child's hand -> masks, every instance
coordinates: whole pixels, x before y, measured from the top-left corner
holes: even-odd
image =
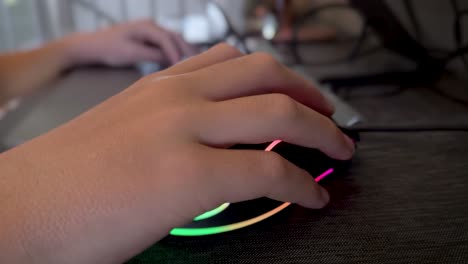
[[[104,30],[90,33],[81,33],[72,35],[64,39],[66,43],[70,44],[72,61],[76,64],[101,63],[112,66],[124,66],[144,61],[150,61],[174,64],[187,57],[194,56],[196,52],[195,48],[185,42],[179,34],[169,31],[157,25],[150,20],[142,20],[118,25]]]
[[[118,263],[130,258],[166,235],[172,228],[189,222],[192,218],[225,202],[237,202],[265,196],[277,200],[294,202],[309,208],[322,208],[329,200],[327,192],[315,182],[309,174],[273,152],[246,150],[229,150],[225,147],[238,143],[261,143],[280,139],[303,146],[318,148],[333,158],[348,159],[353,153],[353,143],[327,118],[334,110],[319,92],[306,81],[265,54],[242,55],[232,47],[220,45],[207,52],[159,73],[143,78],[128,89],[67,124],[0,157],[1,175],[8,175],[8,189],[5,198],[0,200],[0,207],[6,206],[8,215],[0,218],[7,221],[2,226],[12,225],[22,232],[18,237],[30,256],[48,263]]]
[[[26,51],[0,54],[0,108],[11,99],[24,96],[32,93],[54,79],[64,70],[76,66],[90,64],[103,64],[111,66],[125,66],[148,61],[173,64],[196,53],[195,49],[184,41],[178,34],[168,31],[158,26],[149,20],[145,20],[118,25],[101,31],[90,33],[77,33],[49,43],[39,48]]]

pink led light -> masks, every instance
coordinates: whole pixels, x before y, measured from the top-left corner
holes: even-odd
[[[333,173],[334,169],[332,168],[329,169],[317,177],[315,179],[316,182],[318,182],[324,178],[332,173]]]
[[[234,230],[246,227],[252,225],[268,218],[278,213],[286,208],[292,204],[289,202],[284,202],[279,206],[256,217],[250,219],[235,223],[222,226],[218,226],[203,228],[177,228],[172,230],[171,233],[173,235],[186,235],[192,232],[190,236],[203,235],[207,235],[225,232]],[[332,173],[335,169],[330,168],[314,179],[317,183]],[[264,151],[270,151],[277,145],[283,141],[280,140],[274,140]]]
[[[330,168],[317,177],[315,179],[316,182],[318,182],[329,175],[334,172],[334,169],[332,168]],[[270,151],[280,143],[283,141],[281,140],[275,140],[264,150],[266,151]]]
[[[266,151],[270,151],[277,145],[283,141],[281,140],[276,140],[272,142],[265,150]]]

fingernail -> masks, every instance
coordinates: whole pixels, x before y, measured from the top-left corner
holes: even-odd
[[[320,188],[320,199],[322,200],[323,204],[324,207],[327,203],[328,204],[330,197],[328,192],[325,188],[321,187]]]
[[[354,155],[355,149],[355,144],[354,142],[349,136],[345,135],[344,134],[346,145],[351,155]]]

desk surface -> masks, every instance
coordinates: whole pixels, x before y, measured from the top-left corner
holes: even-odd
[[[188,238],[169,237],[152,247],[129,263],[317,263],[465,263],[468,259],[468,176],[466,171],[468,167],[468,133],[415,133],[409,134],[363,134],[361,144],[350,174],[325,184],[331,195],[330,205],[323,210],[313,211],[294,206],[268,220],[246,229],[210,237]]]
[[[325,184],[332,196],[330,206],[322,210],[313,211],[294,206],[266,221],[245,229],[216,236],[196,238],[169,237],[158,243],[129,263],[256,263],[359,263],[467,263],[468,256],[468,132],[426,132],[422,133],[363,133],[357,154],[349,174]],[[368,119],[364,126],[387,125],[468,125],[468,107],[453,103],[426,88],[416,87],[396,92],[391,88],[372,87],[357,89],[348,95],[350,103]],[[456,85],[449,81],[440,82],[440,87],[450,92]]]
[[[325,184],[332,197],[329,206],[322,210],[306,210],[295,205],[268,220],[244,229],[215,236],[192,238],[168,237],[133,259],[130,263],[271,263],[466,263],[468,259],[468,132],[426,132],[422,133],[364,133],[350,173]],[[379,94],[384,90],[373,88],[358,89],[349,95],[350,101],[368,120],[366,126],[383,125],[445,124],[449,125],[468,124],[468,108],[450,102],[423,88],[414,88],[390,95]],[[134,73],[123,71],[100,72],[97,77],[92,71],[81,71],[70,75],[58,85],[65,89],[72,89],[74,80],[85,78],[102,83],[93,83],[94,90],[106,82],[111,82],[119,89],[125,87],[137,77]],[[73,96],[80,96],[91,88],[82,86],[80,91]],[[105,92],[94,91],[100,97],[106,97]]]
[[[421,133],[364,133],[355,159],[348,175],[330,181],[325,185],[332,197],[329,207],[318,211],[306,210],[298,206],[294,206],[268,220],[246,229],[211,237],[187,238],[169,237],[149,249],[129,263],[340,263],[468,263],[468,132],[425,132]],[[423,88],[413,88],[391,96],[369,96],[369,91],[364,96],[360,90],[349,101],[368,118],[367,126],[386,124],[391,125],[443,124],[447,125],[468,124],[468,108],[450,102]]]

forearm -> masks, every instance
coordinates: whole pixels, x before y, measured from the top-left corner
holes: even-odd
[[[65,39],[52,42],[40,48],[19,52],[0,55],[0,106],[4,104],[10,99],[26,95],[57,77],[62,71],[74,65],[73,45]]]
[[[142,184],[137,179],[125,177],[124,170],[115,165],[123,162],[102,159],[100,154],[89,150],[93,140],[62,137],[60,131],[33,141],[0,155],[0,253],[0,263],[117,263],[128,259],[167,234],[172,223],[158,216],[158,202],[154,202],[155,210],[151,212],[143,209],[149,199],[142,194],[157,192],[157,188]],[[147,238],[135,236],[143,230],[147,230]],[[79,134],[80,129],[68,128],[67,134],[71,134],[70,129]],[[108,164],[112,164],[110,168],[105,168]]]

